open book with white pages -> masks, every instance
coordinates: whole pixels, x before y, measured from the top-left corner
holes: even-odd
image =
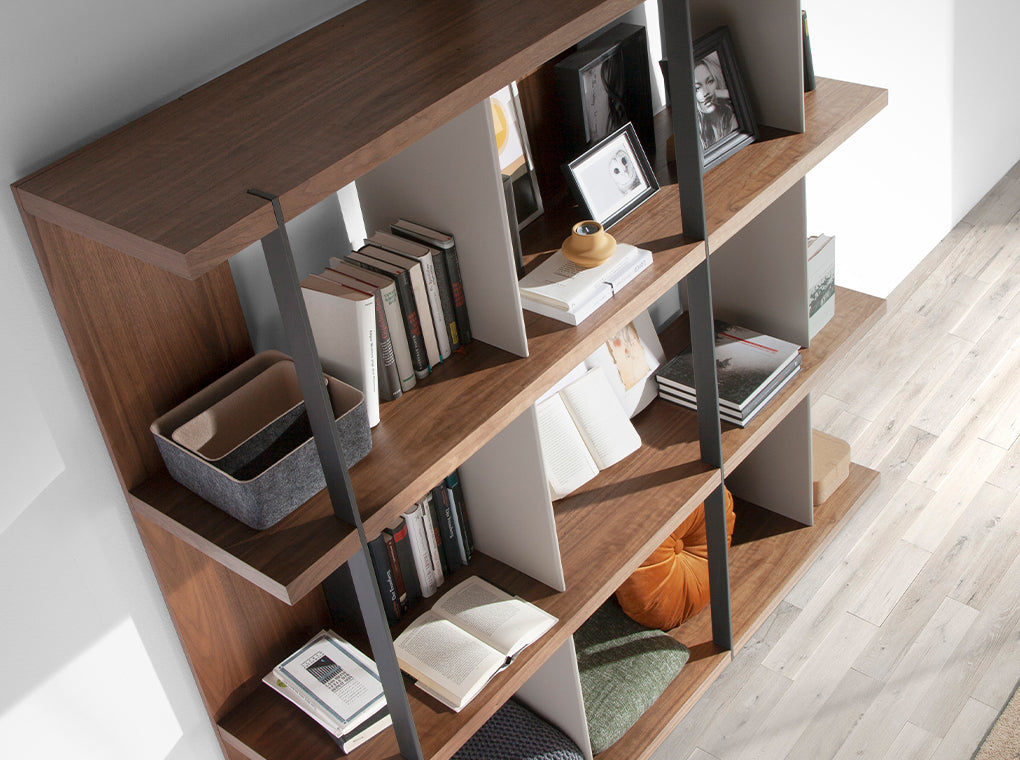
[[[416,679],[417,686],[454,711],[459,711],[477,694],[494,675],[507,666],[520,651],[546,633],[558,621],[555,617],[526,601],[510,594],[477,576],[470,576],[440,597],[431,610],[422,614],[395,639],[394,647],[401,669]]]

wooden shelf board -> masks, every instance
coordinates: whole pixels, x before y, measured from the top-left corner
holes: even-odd
[[[764,128],[760,140],[746,147],[706,173],[704,179],[706,218],[710,251],[716,251],[732,236],[803,177],[815,166],[888,104],[888,92],[883,89],[819,77],[816,90],[805,94],[805,115],[806,129],[804,133],[790,133]]]
[[[381,405],[381,423],[373,429],[373,451],[349,470],[365,531],[370,538],[479,449],[601,344],[605,335],[617,332],[705,257],[703,245],[683,241],[679,246],[658,250],[652,265],[578,328],[538,315],[525,312],[530,356],[525,360],[476,340],[434,370],[430,376],[398,400]],[[358,539],[352,529],[336,520],[324,491],[270,529],[253,531],[173,481],[162,469],[131,491],[131,506],[188,543],[289,604],[301,598],[358,549]]]
[[[511,15],[495,0],[367,0],[74,152],[15,184],[15,191],[27,211],[186,277],[195,278],[274,229],[273,213],[267,203],[246,193],[253,188],[280,196],[286,218],[294,217],[441,125],[638,5],[638,0],[567,0],[551,5],[543,0],[521,0]]]
[[[797,522],[735,498],[736,524],[730,555],[730,571],[732,624],[735,653],[743,646],[791,589],[867,496],[877,487],[880,477],[878,472],[853,463],[848,478],[824,503],[814,508],[814,526],[804,526]]]

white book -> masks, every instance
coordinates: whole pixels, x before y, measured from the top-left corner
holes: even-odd
[[[576,326],[593,313],[599,307],[608,301],[636,276],[650,266],[652,262],[651,252],[641,249],[636,249],[637,255],[628,258],[625,264],[612,273],[612,279],[604,280],[590,288],[588,297],[583,300],[579,300],[568,310],[544,300],[539,300],[533,297],[532,291],[521,290],[521,302],[524,309]]]
[[[362,253],[371,257],[406,269],[410,278],[411,287],[419,319],[421,332],[430,366],[437,366],[441,362],[435,325],[432,315],[428,293],[425,283],[421,264],[415,260],[371,244],[369,244],[358,250]]]
[[[375,332],[376,324],[374,296],[358,292],[319,275],[311,275],[300,284],[314,340],[321,364],[326,373],[362,391],[365,397],[367,413],[370,427],[377,425],[380,419],[377,356]]]
[[[644,255],[651,259],[651,252],[629,244],[619,243],[614,253],[603,263],[595,267],[583,268],[568,260],[559,249],[518,282],[518,286],[522,297],[567,311],[575,310],[582,304],[591,299],[597,290],[608,289],[611,297],[613,290],[622,286],[619,275],[631,269],[634,259]]]
[[[600,470],[606,469],[640,448],[640,437],[620,403],[601,368],[596,367],[535,405],[542,456],[552,500],[563,498],[596,476]]]
[[[403,255],[420,263],[434,326],[441,360],[448,358],[452,352],[449,330],[444,313],[433,255],[437,252],[433,248],[384,231],[377,231],[367,239],[366,243]]]
[[[432,555],[429,547],[424,519],[425,513],[421,502],[417,502],[412,509],[403,514],[407,528],[412,555],[423,597],[429,597],[435,594],[438,588],[432,562]]]
[[[417,680],[416,685],[455,711],[462,709],[494,675],[507,666],[515,655],[538,639],[556,624],[556,618],[533,604],[505,592],[477,576],[472,576],[445,593],[428,612],[421,615],[394,640],[394,647],[401,669]]]
[[[389,276],[371,271],[346,262],[342,258],[332,257],[330,261],[330,269],[339,273],[377,288],[382,298],[383,307],[390,333],[390,337],[402,391],[407,391],[415,386],[416,380],[395,283]]]
[[[262,681],[304,711],[338,739],[364,733],[358,729],[380,731],[391,722],[377,669],[373,661],[348,642],[329,630],[323,630],[275,667]]]
[[[425,530],[425,534],[430,556],[433,575],[437,588],[443,585],[445,579],[440,552],[442,552],[441,539],[436,530],[437,522],[432,494],[428,493],[421,499],[422,511],[422,519]]]

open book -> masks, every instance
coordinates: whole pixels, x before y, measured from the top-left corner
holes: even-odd
[[[394,646],[400,668],[416,679],[417,686],[453,710],[458,711],[476,695],[494,675],[508,665],[514,656],[545,633],[557,622],[556,618],[530,603],[509,594],[476,576],[472,576],[445,593],[430,610],[419,617],[395,639]]]
[[[641,447],[640,437],[601,368],[596,366],[536,404],[536,411],[542,455],[552,499],[556,500],[569,494],[596,476],[600,470],[608,468]]]

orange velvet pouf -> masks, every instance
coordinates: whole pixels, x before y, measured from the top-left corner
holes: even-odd
[[[706,606],[709,601],[709,583],[704,505],[700,505],[616,591],[616,597],[624,612],[635,621],[649,628],[673,629]],[[732,494],[726,489],[725,498],[727,529],[727,543],[731,542],[735,521]]]

